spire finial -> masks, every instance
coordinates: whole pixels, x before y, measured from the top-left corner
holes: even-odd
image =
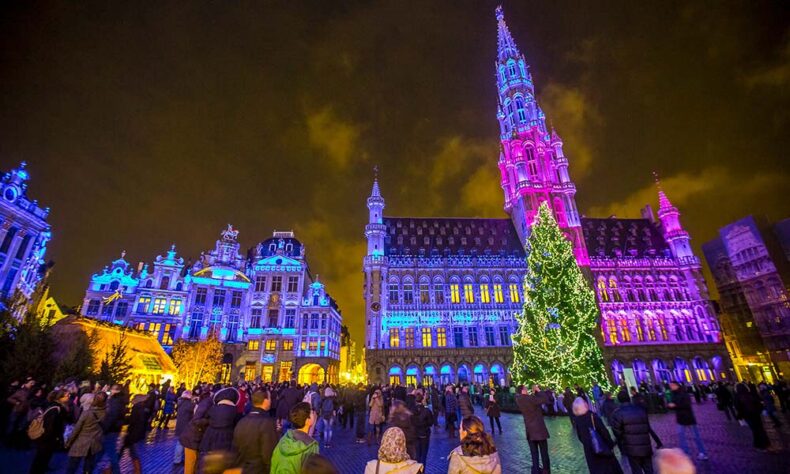
[[[510,58],[514,59],[520,57],[521,55],[510,33],[504,18],[504,13],[501,5],[496,8],[495,13],[496,19],[498,23],[498,59],[503,62]]]
[[[378,174],[378,165],[374,165],[373,167],[374,175],[374,180],[376,180],[377,182]]]
[[[659,209],[668,209],[672,207],[672,204],[666,195],[661,184],[657,171],[652,172],[654,180],[658,190],[659,204]]]
[[[495,14],[497,21],[503,21],[504,19],[504,15],[502,5],[498,5],[495,10]]]
[[[659,191],[662,191],[662,188],[659,176],[657,172],[658,171],[653,170],[652,172],[653,178],[654,176],[654,181]]]
[[[121,259],[125,258],[126,252],[126,250],[122,250],[121,255]]]

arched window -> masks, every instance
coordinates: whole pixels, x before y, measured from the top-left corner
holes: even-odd
[[[525,162],[518,162],[516,165],[517,174],[519,183],[524,182],[528,180],[528,176],[526,171],[526,167],[524,163]]]
[[[538,177],[538,167],[534,149],[528,147],[525,151],[526,152],[527,162],[529,173],[530,178],[534,179]]]
[[[608,339],[610,344],[614,345],[618,344],[618,336],[617,331],[616,322],[614,318],[610,316],[606,318],[606,322],[608,335]]]
[[[553,210],[555,215],[555,219],[561,227],[567,226],[565,217],[564,206],[560,198],[556,197],[554,200]]]
[[[627,316],[623,315],[619,317],[620,331],[622,341],[627,343],[631,341],[631,335]]]
[[[168,276],[163,276],[160,282],[160,289],[165,290],[169,289],[170,281],[170,277]]]
[[[110,291],[114,291],[118,289],[119,287],[119,281],[115,280],[110,283],[109,288]]]
[[[599,277],[597,285],[601,302],[608,302],[609,300],[609,296],[606,290],[606,285],[605,278],[603,277]]]
[[[503,83],[506,82],[505,70],[504,67],[500,67],[499,70],[500,77],[500,81]]]
[[[515,78],[516,76],[516,66],[514,62],[512,61],[508,63],[508,71],[509,75],[511,78]]]
[[[520,123],[525,123],[527,120],[526,112],[524,106],[524,99],[520,96],[515,97],[516,110],[518,118]]]
[[[618,302],[622,302],[622,298],[619,291],[616,278],[612,275],[609,279],[609,291],[611,296],[614,301]]]
[[[519,67],[521,74],[522,77],[525,78],[527,77],[525,66],[525,65],[523,61],[519,61]]]

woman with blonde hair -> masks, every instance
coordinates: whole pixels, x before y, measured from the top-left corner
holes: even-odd
[[[368,438],[368,445],[371,445],[371,436],[378,442],[382,427],[385,420],[384,413],[384,407],[381,390],[377,388],[371,396],[369,404],[369,423],[371,427]]]
[[[597,414],[590,411],[587,401],[578,396],[573,402],[572,409],[577,436],[582,444],[586,461],[590,474],[623,474],[622,469],[613,451],[615,444],[601,418]]]
[[[404,433],[400,428],[394,427],[390,427],[384,433],[378,452],[378,458],[367,463],[364,473],[367,474],[418,474],[424,471],[423,465],[413,460],[411,460],[406,450],[406,441]]]
[[[463,474],[467,473],[486,474],[502,474],[502,469],[500,459],[492,438],[485,430],[483,422],[476,416],[472,415],[462,420],[459,426],[461,445],[450,452],[448,474]]]

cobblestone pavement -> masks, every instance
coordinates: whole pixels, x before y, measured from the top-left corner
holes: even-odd
[[[694,406],[699,423],[699,429],[709,456],[710,461],[697,461],[698,473],[706,474],[790,473],[787,466],[790,452],[790,417],[782,417],[784,424],[778,432],[766,418],[766,426],[774,446],[782,449],[780,454],[757,453],[751,446],[752,440],[750,431],[736,422],[728,422],[722,413],[716,410],[712,402]],[[583,473],[587,471],[581,447],[572,430],[567,417],[546,418],[550,433],[549,449],[553,472],[560,474]],[[528,447],[525,440],[523,423],[520,415],[502,414],[503,435],[496,434],[494,438],[501,456],[504,473],[530,473],[531,464]],[[320,451],[334,462],[342,474],[363,473],[366,462],[376,457],[377,447],[354,443],[353,430],[336,428],[332,447]],[[153,430],[140,448],[144,474],[168,474],[184,472],[182,467],[172,465],[172,452],[175,441],[172,430],[159,431]],[[447,470],[447,455],[458,443],[457,439],[450,439],[442,429],[432,435],[426,474],[445,474]],[[32,451],[24,451],[1,449],[0,454],[0,473],[26,473],[32,459]],[[666,447],[677,447],[677,436],[673,413],[651,415],[651,423]],[[57,468],[52,472],[64,473],[66,456],[59,453],[50,465]],[[131,472],[130,459],[126,455],[122,461],[123,473]],[[477,407],[478,414],[482,416],[482,409]],[[628,474],[627,461],[623,470]]]

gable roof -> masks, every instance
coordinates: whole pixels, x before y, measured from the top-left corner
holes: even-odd
[[[458,218],[438,218],[384,217],[383,223],[387,228],[384,249],[385,255],[443,256],[448,255],[513,255],[524,256],[524,252],[515,229],[510,219]]]

